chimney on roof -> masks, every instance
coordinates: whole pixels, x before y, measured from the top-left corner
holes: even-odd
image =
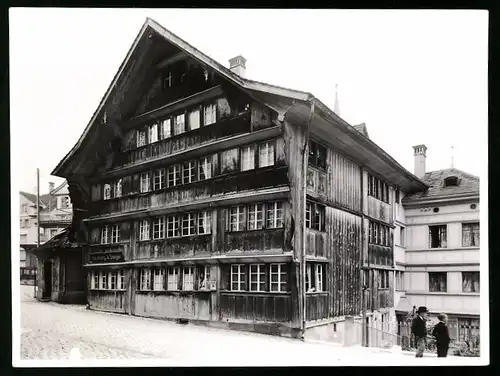
[[[414,152],[414,175],[418,177],[418,178],[422,178],[425,175],[426,171],[426,152],[427,148],[424,144],[420,144],[420,145],[413,146]]]
[[[246,70],[246,61],[247,61],[243,56],[239,55],[229,60],[230,68],[231,71],[236,74],[243,78],[245,78]]]
[[[49,182],[49,194],[53,189],[54,191],[54,184],[56,183],[52,182]]]

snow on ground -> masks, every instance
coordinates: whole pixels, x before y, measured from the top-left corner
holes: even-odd
[[[33,299],[33,288],[21,286],[21,340],[20,359],[32,361],[18,364],[25,366],[44,366],[44,364],[33,360],[51,360],[60,362],[50,365],[76,366],[80,363],[88,367],[93,365],[122,366],[130,364],[122,362],[135,360],[142,362],[138,365],[192,366],[304,366],[364,365],[368,364],[386,366],[390,365],[450,363],[450,358],[444,360],[433,358],[416,359],[403,353],[363,348],[359,346],[348,347],[332,344],[303,342],[299,340],[264,335],[253,333],[224,330],[192,325],[180,325],[173,322],[86,310],[84,306],[39,302]],[[462,364],[464,359],[452,358]]]

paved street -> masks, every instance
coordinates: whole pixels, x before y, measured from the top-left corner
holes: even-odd
[[[77,348],[82,360],[109,359],[125,360],[140,359],[160,359],[174,366],[219,365],[243,366],[248,365],[279,366],[306,365],[322,365],[359,364],[370,357],[377,363],[393,364],[409,360],[407,356],[382,352],[360,348],[347,348],[340,346],[301,342],[297,340],[256,334],[208,328],[191,325],[181,325],[171,322],[87,310],[82,306],[60,305],[53,303],[41,303],[32,298],[33,287],[21,286],[21,359],[37,359],[68,360],[72,349]]]

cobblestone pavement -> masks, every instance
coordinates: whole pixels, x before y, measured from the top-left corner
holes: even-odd
[[[361,358],[374,355],[366,349],[353,350],[344,347],[310,343],[306,343],[296,340],[250,333],[209,328],[191,325],[179,325],[173,322],[86,310],[84,306],[60,305],[51,302],[41,303],[32,298],[32,286],[30,294],[27,288],[21,286],[21,359],[38,359],[62,360],[68,359],[73,348],[78,348],[82,360],[115,359],[149,359],[164,360],[175,365],[232,365],[236,366],[252,365],[257,359],[262,366],[280,365],[287,366],[304,364],[304,359],[310,365],[336,365],[341,361],[358,364]],[[381,353],[374,356],[378,359],[383,358],[390,362],[397,358],[408,358],[398,354]]]

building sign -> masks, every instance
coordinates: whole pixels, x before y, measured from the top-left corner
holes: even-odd
[[[123,253],[121,252],[108,252],[106,253],[93,253],[89,254],[89,259],[90,263],[96,263],[115,262],[119,262],[124,261]]]

